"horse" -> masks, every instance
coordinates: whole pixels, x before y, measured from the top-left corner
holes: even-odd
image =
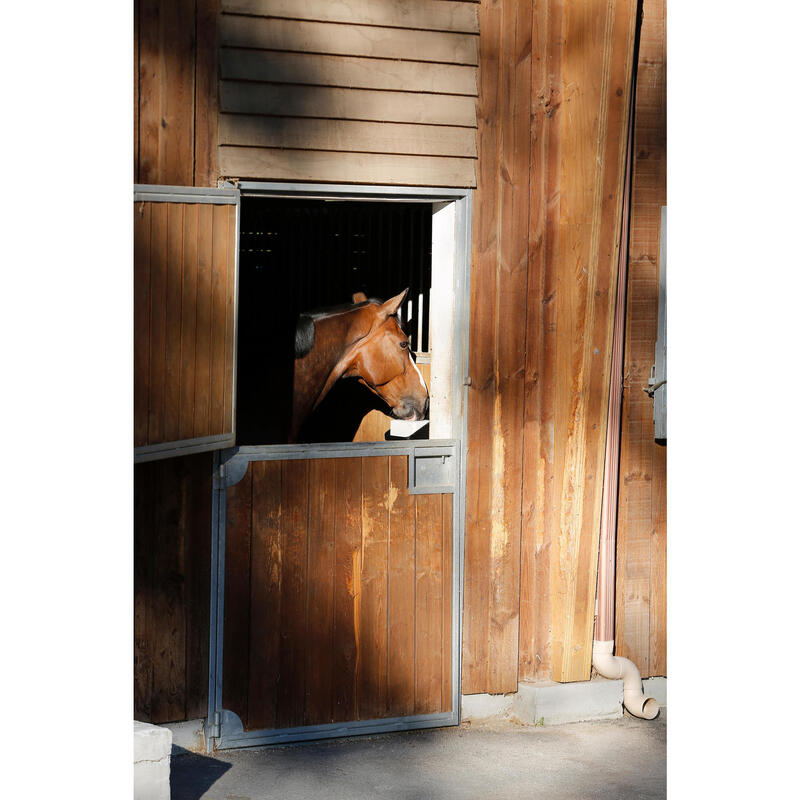
[[[429,408],[429,392],[423,377],[411,355],[408,338],[398,322],[397,313],[408,292],[408,288],[383,303],[360,292],[352,295],[352,304],[300,314],[296,325],[292,412],[288,442],[297,442],[301,427],[339,380],[353,378],[368,389],[388,406],[392,417],[407,420],[423,420]]]

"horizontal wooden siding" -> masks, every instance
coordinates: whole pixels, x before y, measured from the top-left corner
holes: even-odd
[[[219,169],[224,176],[257,179],[446,186],[475,186],[478,4],[453,0],[394,0],[382,3],[354,0],[331,2],[320,0],[299,4],[283,0],[223,0],[219,21],[220,61]]]

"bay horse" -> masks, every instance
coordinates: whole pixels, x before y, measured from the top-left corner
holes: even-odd
[[[296,442],[303,424],[340,379],[354,378],[385,402],[391,410],[391,416],[406,420],[422,420],[430,406],[428,388],[410,352],[409,342],[397,319],[397,313],[408,292],[408,288],[385,303],[359,292],[352,296],[353,304],[300,314],[296,328],[292,410],[289,438],[290,444]]]

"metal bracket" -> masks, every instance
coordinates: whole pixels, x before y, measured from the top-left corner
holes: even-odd
[[[215,711],[211,720],[207,722],[205,730],[205,736],[207,740],[220,738],[220,711]]]

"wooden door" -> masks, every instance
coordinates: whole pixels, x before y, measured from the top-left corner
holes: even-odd
[[[212,670],[208,738],[221,748],[454,724],[458,724],[459,558],[458,534],[459,450],[457,440],[430,442],[388,442],[365,445],[316,445],[309,454],[292,447],[246,447],[224,455],[215,479],[216,538],[212,557],[217,566],[212,603]]]
[[[239,192],[234,189],[203,189],[184,187],[136,186],[134,196],[134,452],[136,462],[230,446],[235,440],[234,410],[237,258]]]

